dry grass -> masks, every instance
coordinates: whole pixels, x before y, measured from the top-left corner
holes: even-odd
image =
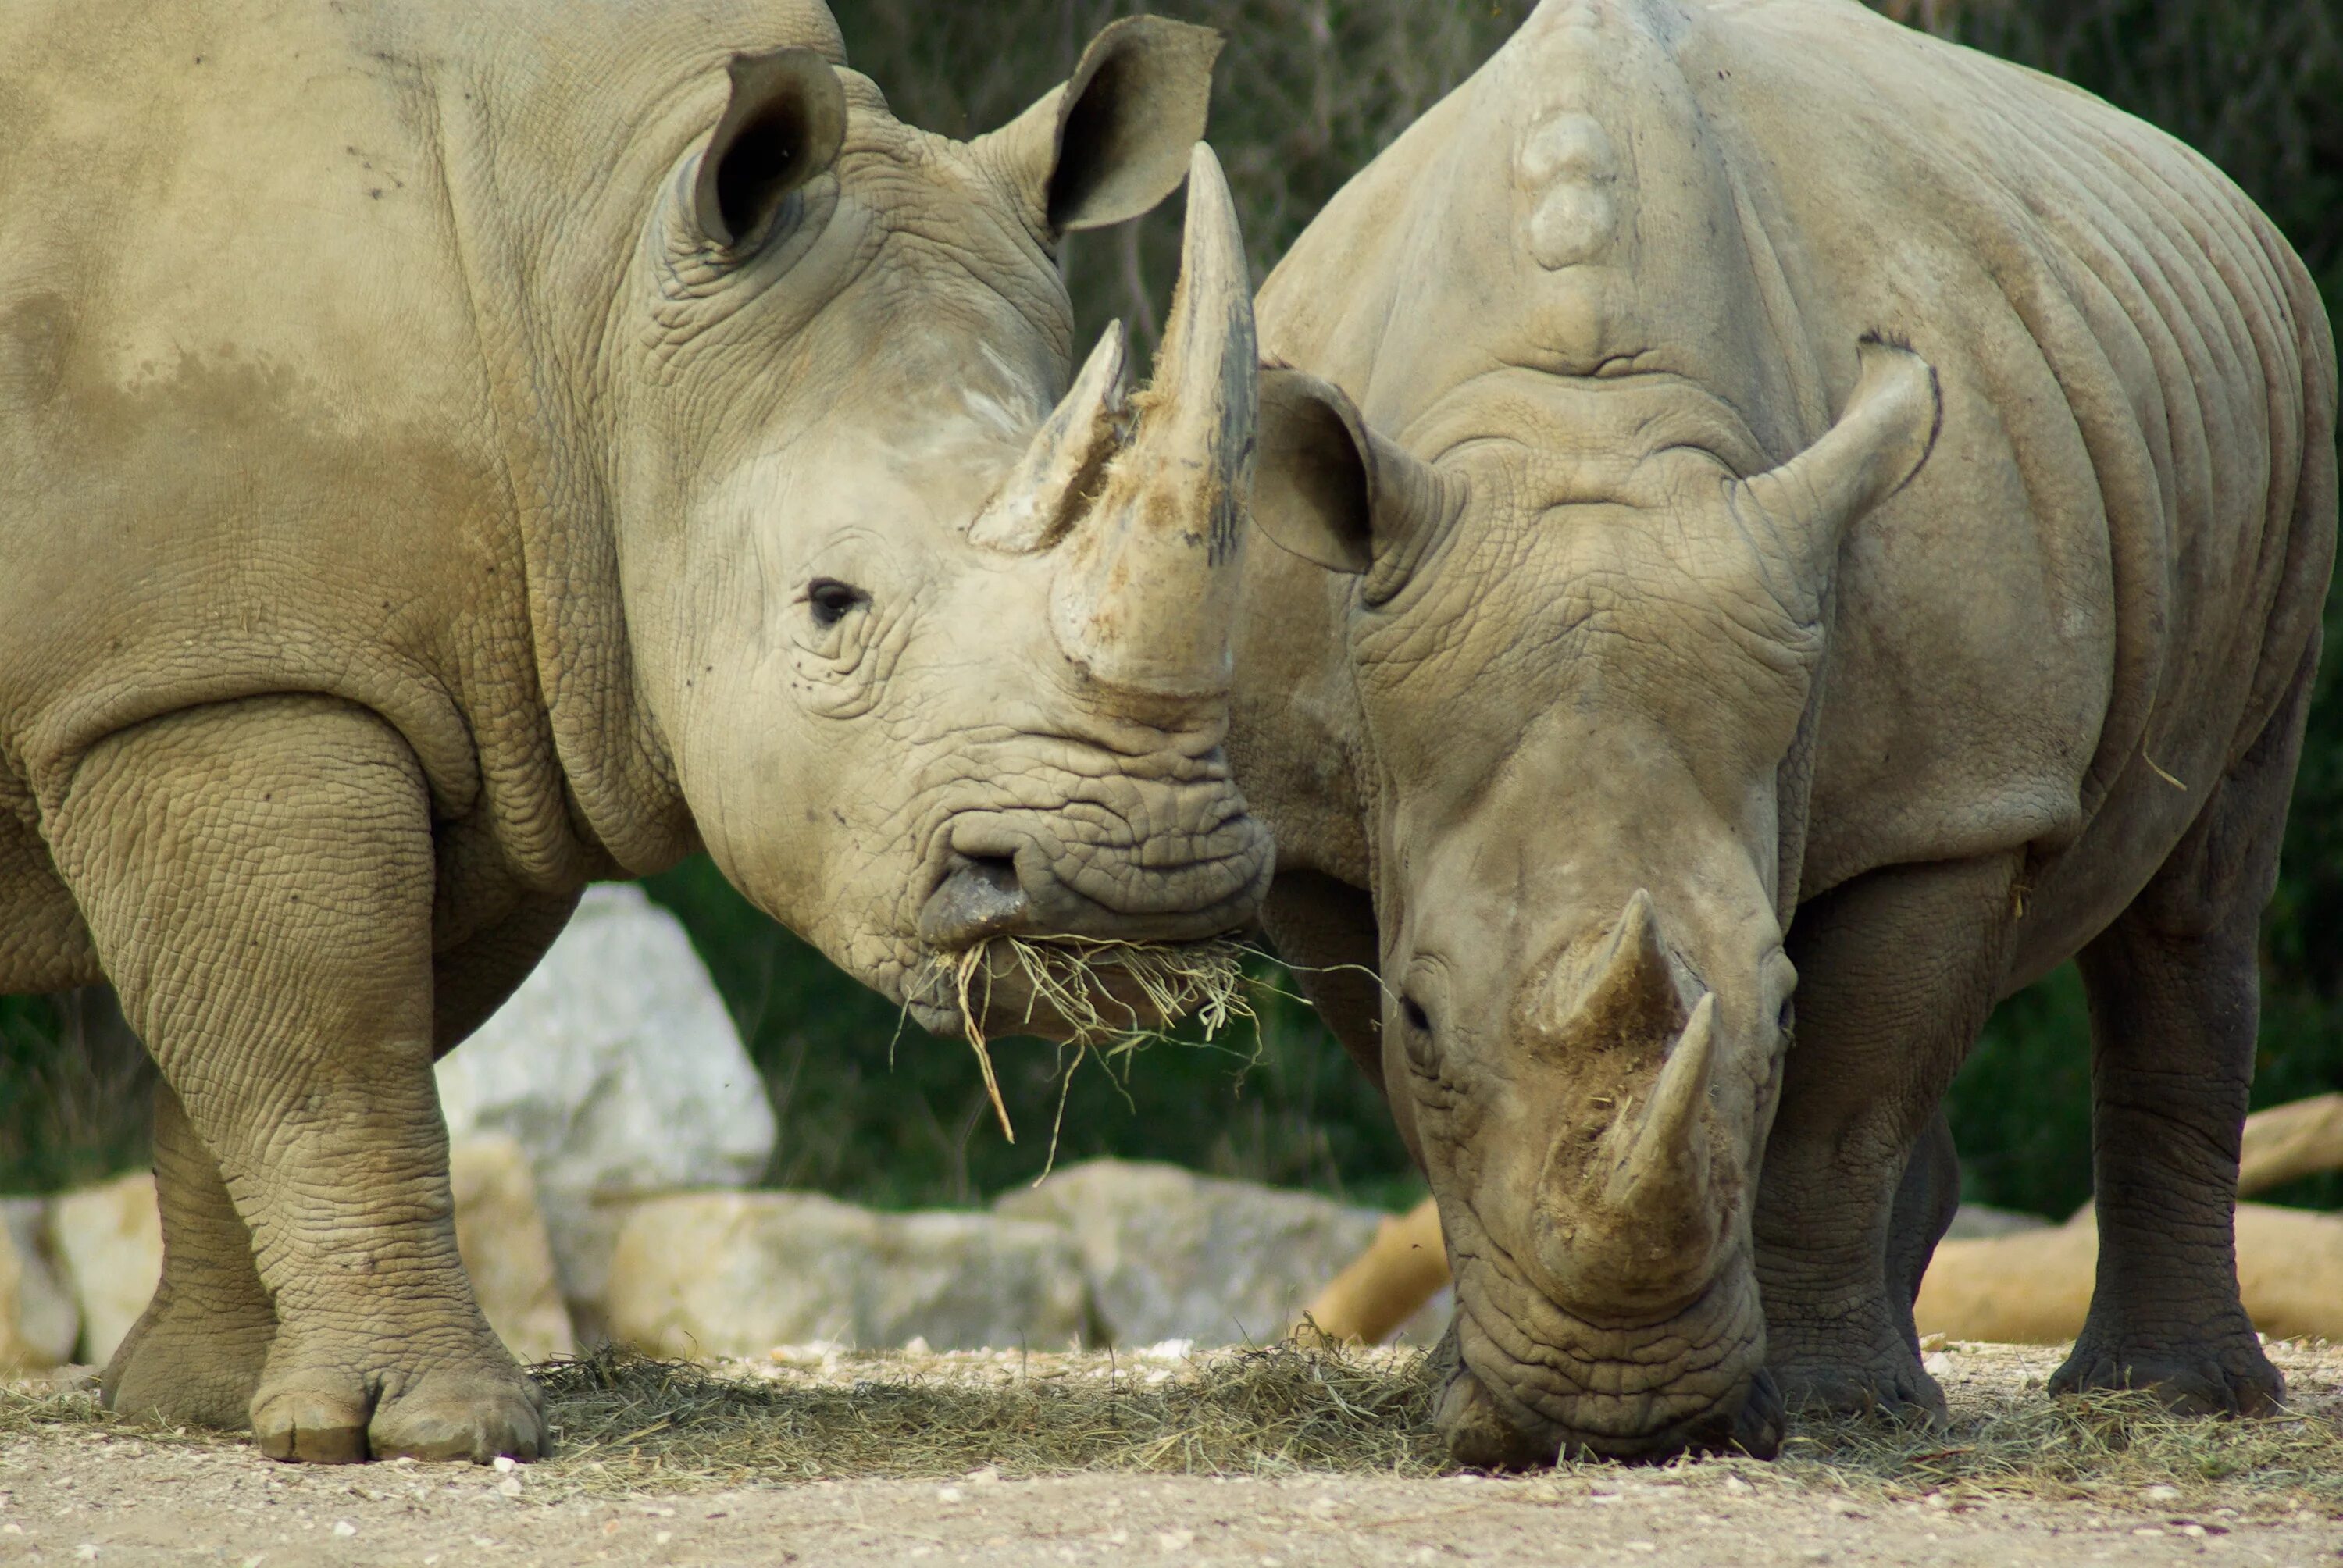
[[[1213,1355],[1182,1365],[1090,1357],[852,1357],[811,1376],[727,1377],[696,1366],[607,1353],[541,1370],[564,1451],[552,1468],[581,1487],[626,1490],[660,1483],[733,1485],[752,1480],[951,1477],[990,1465],[1006,1476],[1092,1472],[1248,1474],[1328,1472],[1433,1474],[1445,1455],[1429,1423],[1432,1388],[1416,1359],[1326,1356],[1282,1345]]]
[[[2174,1512],[2226,1506],[2258,1513],[2308,1507],[2328,1513],[2343,1508],[2343,1421],[2333,1407],[2249,1421],[2175,1418],[2143,1392],[2102,1392],[2050,1399],[2037,1386],[1983,1399],[1954,1396],[1952,1418],[1944,1427],[1859,1419],[1797,1422],[1778,1466],[1785,1475],[1815,1486],[1905,1495],[1941,1493],[1953,1501],[2017,1496]]]
[[[1021,1025],[1042,1024],[1078,1052],[1063,1070],[1069,1078],[1085,1051],[1111,1062],[1147,1044],[1170,1040],[1166,1027],[1192,1015],[1209,1042],[1232,1020],[1255,1016],[1243,993],[1242,947],[1226,940],[1169,944],[1069,938],[1041,941],[1001,936],[932,960],[926,993],[950,999],[979,1061],[985,1088],[1004,1135],[1013,1144],[1016,1134],[1001,1096],[988,1043],[996,986],[1022,996]]]
[[[950,1478],[989,1467],[1007,1476],[1083,1472],[1271,1475],[1303,1473],[1430,1476],[1449,1467],[1431,1419],[1434,1391],[1421,1354],[1274,1346],[1174,1359],[980,1352],[920,1356],[830,1352],[809,1361],[714,1369],[609,1352],[538,1369],[560,1449],[531,1473],[532,1497],[712,1490],[760,1483],[868,1478]],[[1744,1478],[1801,1492],[1938,1500],[1955,1509],[2007,1499],[2071,1501],[2163,1514],[2229,1508],[2247,1514],[2343,1511],[2343,1409],[2331,1379],[2307,1386],[2292,1415],[2256,1421],[2180,1421],[2134,1393],[2048,1400],[2017,1352],[1972,1346],[1959,1359],[1978,1370],[1951,1382],[1953,1417],[1943,1428],[1870,1420],[1797,1421],[1780,1461],[1676,1461],[1666,1473],[1691,1483]],[[0,1391],[0,1444],[53,1432],[102,1432],[166,1443],[236,1444],[236,1437],[167,1431],[100,1411],[88,1392]],[[1615,1468],[1579,1462],[1562,1473],[1597,1481]]]

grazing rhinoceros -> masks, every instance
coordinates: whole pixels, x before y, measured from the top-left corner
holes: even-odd
[[[1312,226],[1256,299],[1266,357],[1299,368],[1263,381],[1258,521],[1297,556],[1257,548],[1248,569],[1232,756],[1281,847],[1266,922],[1299,960],[1379,969],[1386,992],[1339,968],[1312,981],[1352,1049],[1381,1081],[1438,1198],[1459,1295],[1443,1422],[1466,1458],[1508,1462],[1779,1442],[1779,1402],[1943,1408],[1910,1335],[1910,1294],[1955,1194],[1932,1181],[1938,1099],[1996,1000],[2079,952],[2094,1008],[2099,1268],[2091,1319],[2056,1387],[2154,1384],[2184,1406],[2256,1410],[2282,1388],[2237,1302],[2228,1217],[2255,1037],[2255,942],[2294,771],[2335,533],[2333,343],[2310,281],[2270,225],[2201,157],[2085,94],[1829,1],[1550,0],[1486,67],[1359,176]],[[1917,1141],[1924,1153],[1890,1243],[1900,1177]]]
[[[1101,33],[1071,81],[1002,130],[962,145],[900,124],[814,0],[152,5],[31,0],[0,24],[0,993],[113,980],[167,1081],[155,1131],[168,1266],[153,1304],[106,1373],[112,1403],[255,1430],[277,1457],[536,1455],[546,1441],[537,1393],[486,1326],[459,1269],[431,1065],[528,971],[589,879],[655,870],[703,846],[753,900],[933,1025],[958,1025],[923,974],[989,936],[1199,940],[1250,920],[1270,853],[1221,756],[1239,513],[1252,452],[1253,341],[1232,209],[1201,135],[1216,41],[1207,31],[1142,20]],[[1141,213],[1192,173],[1187,264],[1155,387],[1131,412],[1111,333],[1068,394],[1071,314],[1052,254],[1061,234]],[[1024,1016],[1007,974],[991,990],[1003,1023]]]

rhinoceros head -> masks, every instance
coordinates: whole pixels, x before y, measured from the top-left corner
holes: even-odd
[[[1252,465],[1255,374],[1248,278],[1229,192],[1201,135],[1215,35],[1144,17],[1107,29],[1070,82],[1000,132],[961,144],[896,121],[873,86],[812,48],[736,58],[722,111],[676,166],[634,261],[636,319],[618,337],[628,357],[618,558],[637,684],[699,834],[727,875],[759,904],[934,1027],[958,1029],[933,965],[993,936],[1176,941],[1212,937],[1246,921],[1269,873],[1269,842],[1231,780],[1222,752],[1242,502]],[[1071,312],[1053,253],[1063,232],[1129,219],[1187,178],[1191,195],[1183,266],[1151,388],[1127,392],[1121,331],[1112,327],[1071,377]],[[997,1027],[1058,1028],[1003,975],[992,989]]]
[[[1843,417],[1815,445],[1767,472],[1730,411],[1671,379],[1579,389],[1523,371],[1483,377],[1411,423],[1403,444],[1371,430],[1340,390],[1290,371],[1265,378],[1257,520],[1280,545],[1350,577],[1344,623],[1384,987],[1383,1074],[1397,1118],[1437,1194],[1458,1288],[1457,1365],[1442,1413],[1460,1453],[1478,1462],[1532,1462],[1574,1450],[1626,1456],[1730,1443],[1765,1452],[1780,1439],[1749,1236],[1757,1162],[1773,1113],[1796,975],[1783,949],[1797,862],[1781,825],[1803,811],[1803,759],[1834,564],[1847,526],[1913,474],[1934,439],[1934,374],[1911,353],[1866,342]]]

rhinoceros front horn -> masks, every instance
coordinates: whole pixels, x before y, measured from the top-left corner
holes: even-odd
[[[1038,507],[997,505],[1001,532],[1034,548],[1062,533],[1064,559],[1052,592],[1053,628],[1066,655],[1102,686],[1129,694],[1177,699],[1212,697],[1228,689],[1231,669],[1230,638],[1254,456],[1258,375],[1249,276],[1232,201],[1214,155],[1201,142],[1192,156],[1182,269],[1152,385],[1131,401],[1136,429],[1116,446],[1119,332],[1103,343],[1019,469],[1046,497]]]
[[[1543,1030],[1557,1046],[1579,1054],[1594,1050],[1660,1050],[1661,1063],[1647,1090],[1628,1094],[1594,1149],[1591,1166],[1575,1166],[1575,1193],[1556,1191],[1554,1199],[1575,1210],[1568,1257],[1556,1259],[1558,1269],[1606,1294],[1664,1300],[1681,1285],[1700,1280],[1721,1229],[1711,1163],[1711,1090],[1719,1047],[1715,996],[1704,991],[1686,1010],[1650,895],[1640,890],[1632,896],[1586,978],[1571,986],[1568,1000],[1557,997]]]

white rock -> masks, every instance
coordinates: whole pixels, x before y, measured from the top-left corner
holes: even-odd
[[[451,1148],[451,1173],[458,1247],[483,1312],[509,1350],[525,1363],[571,1355],[576,1345],[525,1151],[508,1136],[490,1135],[458,1141]]]
[[[55,1198],[50,1206],[50,1233],[54,1249],[78,1308],[81,1322],[78,1359],[103,1366],[150,1302],[162,1271],[162,1239],[153,1179],[147,1171],[137,1171]]]
[[[78,1334],[79,1315],[69,1289],[49,1254],[45,1202],[36,1199],[0,1199],[0,1377],[47,1370],[70,1362]]]
[[[1118,1346],[1144,1346],[1169,1340],[1189,1340],[1201,1346],[1274,1341],[1320,1289],[1372,1241],[1384,1215],[1312,1194],[1195,1174],[1172,1164],[1099,1160],[1061,1169],[1036,1188],[1013,1191],[996,1201],[996,1213],[1065,1224],[1079,1242],[1099,1324]],[[1438,1336],[1445,1312],[1435,1326],[1425,1313],[1403,1330],[1403,1337]]]
[[[771,1346],[831,1340],[867,1348],[896,1348],[917,1337],[939,1350],[1019,1346],[1062,1348],[1082,1332],[1086,1302],[1080,1256],[1063,1227],[970,1212],[880,1213],[808,1193],[762,1191],[685,1194],[647,1201],[628,1212],[611,1262],[607,1302],[612,1336],[655,1354],[679,1356],[763,1356]]]
[[[628,1202],[639,1196],[680,1189],[746,1185],[760,1177],[772,1153],[777,1129],[764,1087],[723,1004],[679,923],[630,885],[590,888],[570,925],[507,1005],[437,1067],[439,1091],[452,1135],[501,1132],[517,1140],[529,1155],[565,1295],[590,1314],[598,1312],[611,1245]]]

